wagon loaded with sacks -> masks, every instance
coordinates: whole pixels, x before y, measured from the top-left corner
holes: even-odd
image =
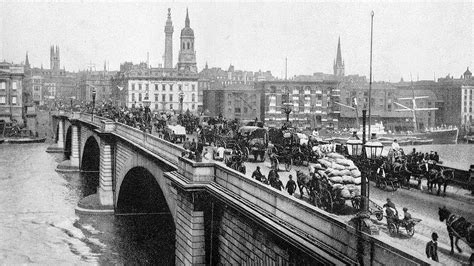
[[[343,155],[335,153],[328,153],[323,159],[318,159],[318,163],[309,165],[310,176],[306,176],[301,172],[297,172],[298,184],[300,187],[301,194],[303,194],[302,189],[304,186],[308,192],[310,200],[314,205],[329,212],[341,211],[347,200],[350,200],[354,208],[359,209],[361,200],[361,173],[351,160],[345,158]]]

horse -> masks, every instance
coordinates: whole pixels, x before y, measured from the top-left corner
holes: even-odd
[[[433,169],[429,170],[427,177],[428,182],[427,185],[430,192],[432,192],[433,187],[437,185],[438,186],[437,195],[440,196],[441,188],[443,185],[444,187],[443,192],[443,196],[446,196],[446,189],[449,182],[450,181],[454,178],[454,171],[450,169],[451,170],[445,170],[442,166],[439,170],[433,168]]]
[[[450,212],[446,207],[442,207],[444,208],[439,208],[438,212],[440,221],[442,222],[446,219],[447,230],[449,235],[451,248],[450,254],[453,255],[454,253],[454,244],[460,254],[462,251],[458,244],[459,238],[472,248],[474,248],[474,225],[462,217]],[[471,266],[474,261],[474,253],[472,253],[469,260]],[[453,236],[456,239],[453,243]]]
[[[311,186],[312,176],[305,174],[302,172],[298,170],[296,170],[297,184],[299,189],[301,193],[301,198],[303,198],[303,193],[304,195],[303,188],[305,188],[309,196],[311,193]]]

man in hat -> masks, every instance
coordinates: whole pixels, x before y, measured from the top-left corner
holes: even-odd
[[[403,208],[404,216],[404,221],[406,222],[410,220],[411,218],[412,220],[411,214],[409,213],[407,208],[405,207]]]
[[[386,209],[387,218],[390,219],[397,218],[398,220],[398,212],[394,204],[389,197],[388,199],[387,197],[387,203],[383,205],[384,209],[385,207]]]
[[[436,232],[433,232],[431,238],[432,236],[432,240],[427,243],[425,251],[428,258],[433,260],[437,262],[440,260],[438,260],[437,247],[437,242],[438,236]]]
[[[292,176],[290,173],[289,178],[289,179],[286,185],[286,187],[285,187],[290,195],[293,195],[294,191],[295,193],[296,188],[296,184],[294,180],[293,181]]]

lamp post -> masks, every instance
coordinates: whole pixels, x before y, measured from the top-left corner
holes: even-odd
[[[94,116],[95,106],[96,94],[96,90],[94,86],[92,89],[92,106],[93,104],[92,109],[92,123],[94,120]]]
[[[282,108],[284,112],[286,115],[286,121],[288,124],[289,120],[289,116],[292,111],[293,107],[293,103],[290,100],[290,96],[289,92],[286,93],[287,97],[287,101],[284,103]]]
[[[143,100],[145,115],[146,128],[149,128],[150,122],[149,116],[150,114],[150,110],[151,100],[150,102],[149,97],[145,97],[145,99]]]
[[[183,106],[184,94],[185,96],[184,92],[180,91],[179,96],[180,109],[180,113],[181,115],[183,110]]]
[[[368,97],[369,97],[368,101],[369,119],[369,123],[368,127],[369,135],[370,137],[371,131],[371,98],[372,80],[372,53],[373,35],[373,23],[374,11],[372,11],[371,14],[371,30],[370,49],[370,70],[369,89],[369,93]]]

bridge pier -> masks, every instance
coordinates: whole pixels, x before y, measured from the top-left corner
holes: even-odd
[[[63,139],[64,147],[65,147],[63,151],[66,152],[66,150],[70,148],[71,150],[69,158],[57,165],[56,171],[61,172],[76,172],[80,171],[80,165],[79,161],[80,153],[79,148],[80,150],[80,144],[79,123],[77,119],[79,116],[74,112],[71,117],[69,117],[71,124],[71,129],[70,140],[69,145],[66,144],[68,140]],[[68,138],[69,134],[65,136]],[[59,136],[58,138],[58,144],[59,142]]]
[[[114,200],[113,199],[113,148],[113,142],[110,138],[102,137],[100,145],[100,160],[99,177],[100,185],[98,189],[99,198],[101,206],[108,206],[113,209]]]
[[[55,116],[59,119],[58,123],[57,142],[47,148],[46,152],[51,153],[64,153],[65,148],[64,135],[64,118],[60,116]]]

